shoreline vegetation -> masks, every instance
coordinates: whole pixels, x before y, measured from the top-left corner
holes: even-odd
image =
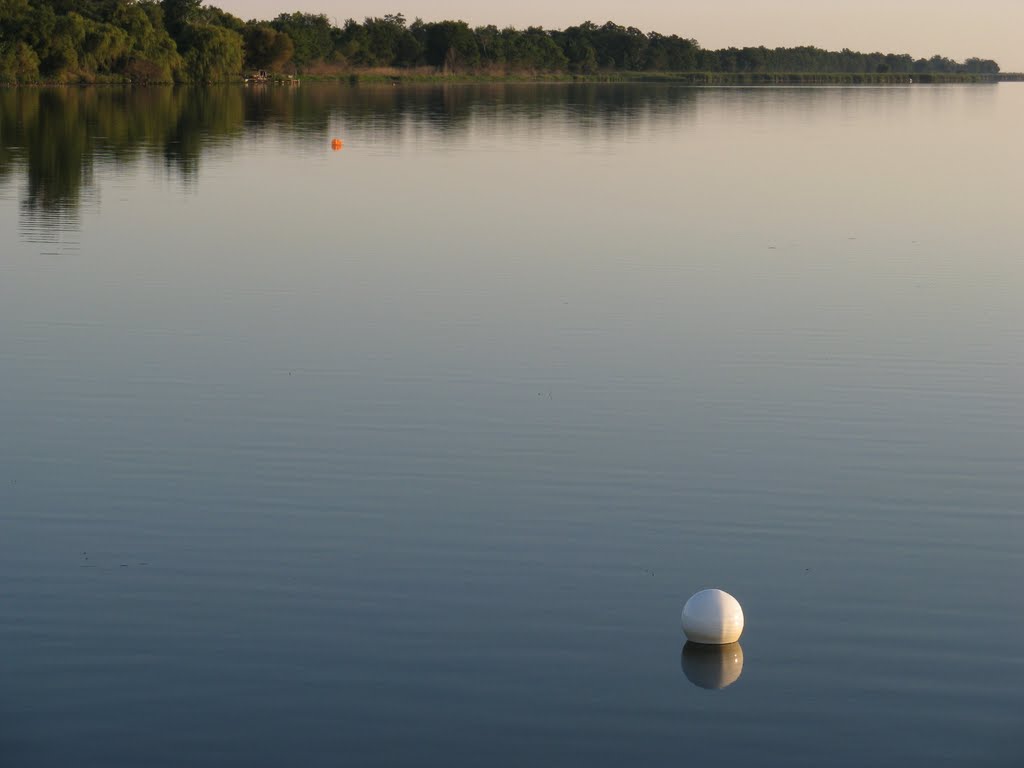
[[[566,29],[471,27],[464,21],[407,22],[402,13],[333,25],[324,14],[283,13],[271,20],[244,20],[198,0],[0,0],[0,85],[143,84],[253,82],[340,81],[352,84],[498,82],[651,82],[696,85],[787,85],[941,83],[989,83],[1024,79],[1024,73],[1002,73],[996,61],[972,57],[960,62],[939,55],[916,59],[907,54],[828,51],[811,46],[703,49],[696,40],[620,26],[610,21],[600,26],[589,21]]]
[[[495,74],[487,71],[458,73],[421,72],[404,70],[393,71],[372,68],[363,70],[357,69],[335,75],[304,75],[301,80],[311,82],[328,82],[347,81],[350,85],[500,83],[647,83],[701,86],[792,85],[868,85],[986,83],[1024,81],[1024,74],[1015,73],[981,74],[959,73],[929,73],[910,75],[899,73],[759,72],[746,73],[689,71],[681,72],[612,72],[592,74],[514,72]],[[293,79],[286,76],[268,76],[266,81],[285,85]]]

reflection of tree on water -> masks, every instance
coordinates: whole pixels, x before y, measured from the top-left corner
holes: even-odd
[[[204,147],[212,142],[241,136],[245,122],[242,94],[238,89],[116,88],[53,88],[1,90],[0,100],[0,181],[7,181],[14,173],[23,171],[27,182],[21,202],[22,215],[31,223],[53,226],[62,221],[75,222],[84,191],[92,188],[96,164],[124,164],[146,159],[159,159],[185,182],[196,175]]]
[[[186,184],[196,181],[204,153],[271,130],[305,141],[325,141],[333,121],[342,120],[346,129],[382,139],[398,139],[408,124],[455,141],[473,127],[497,130],[508,117],[536,121],[554,117],[570,121],[584,134],[620,127],[638,116],[666,120],[693,113],[698,91],[669,85],[641,85],[505,84],[352,87],[339,84],[306,84],[301,87],[254,87],[52,88],[0,90],[0,183],[24,172],[27,181],[21,201],[22,216],[38,223],[75,222],[85,194],[93,187],[97,166],[157,161]]]
[[[390,87],[356,88],[342,91],[337,108],[348,126],[372,127],[376,135],[398,135],[406,123],[412,121],[449,135],[465,131],[470,125],[495,124],[511,115],[533,120],[561,117],[573,120],[582,132],[601,131],[621,126],[623,122],[634,117],[677,118],[681,115],[692,115],[698,94],[697,89],[668,85],[609,84],[511,84],[492,83],[472,85],[429,85],[398,88]]]
[[[28,94],[32,98],[20,98],[21,91],[0,91],[0,143],[4,147],[0,159],[0,179],[6,180],[17,166],[23,166],[27,171],[20,205],[23,236],[38,242],[59,243],[65,231],[77,229],[79,209],[83,194],[92,187],[92,176],[90,136],[79,128],[81,116],[73,106],[66,105],[58,92],[41,90]]]
[[[244,131],[245,118],[240,89],[227,86],[220,87],[177,89],[173,91],[176,102],[173,119],[169,120],[165,130],[162,144],[163,156],[168,167],[177,169],[185,180],[192,180],[198,173],[200,159],[205,145],[222,143],[241,138]]]
[[[82,190],[92,182],[91,153],[91,141],[87,131],[81,130],[81,115],[74,105],[68,105],[57,91],[35,91],[36,98],[20,100],[12,115],[5,105],[2,132],[4,144],[16,148],[26,161],[27,172],[27,186],[22,205],[24,211],[47,210],[73,210],[77,208]]]

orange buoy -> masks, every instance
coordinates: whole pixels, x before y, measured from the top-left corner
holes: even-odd
[[[338,138],[332,139],[331,146],[332,150],[337,151],[342,149],[343,145],[342,141]]]

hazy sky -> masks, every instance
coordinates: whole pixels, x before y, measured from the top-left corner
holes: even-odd
[[[514,3],[482,2],[475,0],[206,0],[244,18],[270,18],[283,11],[299,10],[324,14],[341,24],[345,19],[401,12],[411,20],[418,16],[426,20],[463,19],[473,25],[484,24],[523,26],[538,24],[548,28],[562,28],[588,19],[600,24],[610,19],[617,23],[697,39],[702,46],[711,48],[763,44],[770,47],[812,44],[831,49],[846,47],[862,51],[905,52],[921,58],[938,53],[960,60],[970,56],[996,59],[1005,71],[1024,71],[1024,0],[987,0],[973,3],[966,0],[675,0],[634,0],[630,3],[607,0],[520,0]]]

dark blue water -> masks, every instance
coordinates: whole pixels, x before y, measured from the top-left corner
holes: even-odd
[[[1009,766],[1024,760],[1024,268],[1020,197],[1024,86],[754,89],[593,86],[0,91],[0,764],[5,766],[566,765]],[[739,655],[684,655],[678,615],[689,594],[714,585],[740,599],[747,618]],[[736,678],[721,691],[699,685]]]

